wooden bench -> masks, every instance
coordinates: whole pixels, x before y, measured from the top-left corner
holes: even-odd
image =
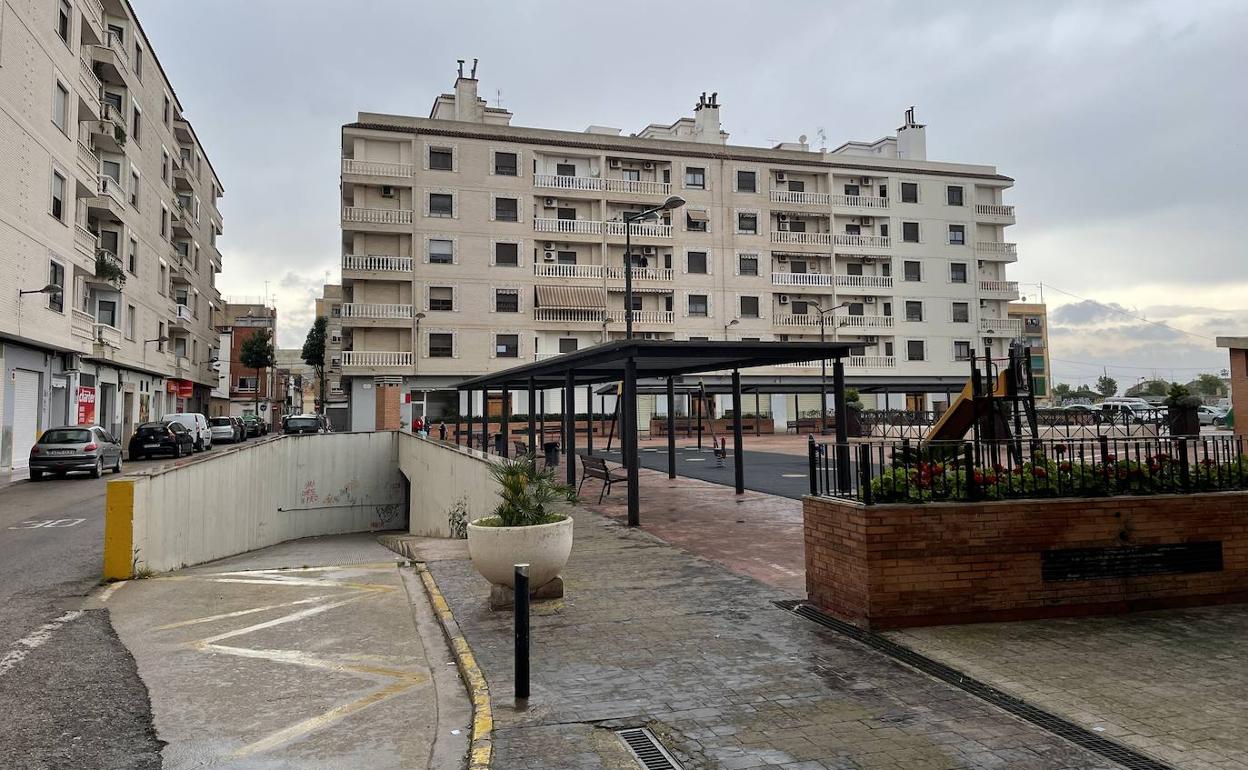
[[[518,440],[513,440],[512,442],[515,454],[518,457],[522,457],[529,454],[529,449],[526,442]]]
[[[610,493],[612,484],[616,482],[627,482],[627,476],[624,468],[609,469],[604,459],[593,455],[579,454],[582,470],[582,478],[577,490],[578,496],[587,478],[594,478],[603,481],[603,486],[598,502],[601,503],[604,496]]]

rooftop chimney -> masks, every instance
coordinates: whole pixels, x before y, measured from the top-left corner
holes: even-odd
[[[914,116],[915,107],[911,106],[905,113],[904,125],[897,130],[897,152],[899,158],[914,160],[926,160],[925,125],[916,123]]]
[[[458,74],[455,86],[455,120],[480,123],[484,122],[484,106],[479,100],[477,90],[478,82],[476,78],[477,60],[474,58],[470,75],[465,78],[464,71],[464,60],[457,60],[458,66]]]
[[[717,100],[717,92],[713,92],[708,99],[705,91],[700,96],[699,101],[695,108],[693,141],[701,142],[723,144],[725,141],[721,134],[720,106]]]

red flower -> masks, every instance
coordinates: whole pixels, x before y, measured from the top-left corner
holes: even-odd
[[[1106,456],[1106,463],[1111,464],[1116,463],[1116,455],[1110,454]]]
[[[985,476],[980,471],[976,470],[973,475],[974,481],[977,485],[981,485],[985,483]]]
[[[1032,473],[1034,477],[1039,478],[1043,478],[1047,477],[1047,469],[1042,466],[1034,466],[1032,469]]]
[[[1059,465],[1059,469],[1063,472],[1071,472],[1072,468],[1072,463],[1068,461],[1064,461]]]
[[[936,475],[941,475],[946,471],[942,463],[937,463],[932,466],[932,473]]]

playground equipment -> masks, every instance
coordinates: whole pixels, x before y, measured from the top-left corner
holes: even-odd
[[[1017,446],[1016,453],[1021,457],[1021,439],[1025,417],[1032,436],[1037,436],[1037,421],[1030,347],[1015,343],[1010,346],[1007,359],[992,359],[990,348],[986,348],[982,360],[972,351],[969,361],[971,376],[957,397],[924,438],[922,443],[960,441],[972,430],[976,447],[983,441],[990,443],[1013,438]]]

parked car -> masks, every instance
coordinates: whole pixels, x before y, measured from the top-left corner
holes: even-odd
[[[246,427],[248,437],[257,437],[262,435],[262,423],[259,418],[252,414],[242,415],[241,418]]]
[[[166,421],[175,421],[180,423],[190,431],[194,440],[194,451],[204,451],[212,447],[212,433],[206,417],[200,413],[179,413],[166,416]]]
[[[129,455],[131,460],[139,460],[159,454],[168,454],[177,459],[194,452],[194,437],[182,422],[170,420],[162,422],[151,422],[140,424],[129,442]]]
[[[1225,418],[1228,410],[1217,406],[1204,405],[1199,407],[1197,411],[1198,417],[1201,425],[1209,425],[1220,426],[1225,422]]]
[[[111,468],[115,474],[122,472],[122,448],[120,442],[99,426],[64,426],[46,430],[31,449],[29,459],[29,476],[32,481],[40,481],[46,472],[62,476],[70,472],[81,471],[89,472],[95,478],[101,477],[105,468]]]
[[[295,435],[309,433],[328,433],[324,417],[316,414],[302,414],[287,417],[284,422],[284,434],[289,435]]]
[[[209,419],[212,439],[214,443],[218,442],[225,443],[233,443],[237,441],[237,428],[231,417],[214,417]]]
[[[230,419],[235,429],[236,437],[236,441],[242,442],[248,438],[248,434],[246,426],[241,417],[231,417]]]

